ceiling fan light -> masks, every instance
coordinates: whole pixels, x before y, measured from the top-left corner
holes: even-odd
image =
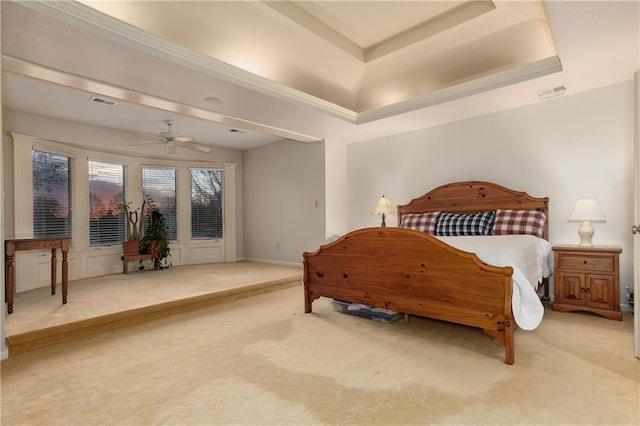
[[[173,143],[167,143],[166,146],[166,153],[171,155],[176,153],[176,145]]]

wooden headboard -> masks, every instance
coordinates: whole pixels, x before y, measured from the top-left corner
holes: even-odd
[[[515,191],[490,182],[476,181],[466,181],[443,185],[434,189],[422,196],[412,200],[407,204],[397,206],[398,226],[400,225],[403,215],[413,213],[421,213],[437,211],[444,211],[454,213],[473,213],[481,211],[500,209],[527,210],[535,210],[542,211],[547,219],[545,225],[543,238],[548,239],[549,232],[548,221],[548,197],[533,197],[524,192]]]

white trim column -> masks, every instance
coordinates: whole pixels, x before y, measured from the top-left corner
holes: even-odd
[[[6,236],[4,226],[5,219],[4,206],[5,191],[4,184],[4,148],[5,138],[3,130],[3,119],[2,112],[0,109],[0,140],[1,144],[0,155],[0,187],[2,190],[2,197],[0,197],[0,235],[2,235],[2,243],[0,247],[0,255],[4,265],[4,259],[5,255],[4,250],[4,240]],[[2,311],[0,314],[0,359],[4,360],[8,358],[8,350],[5,339],[6,334],[5,323],[5,317],[6,313],[4,287],[5,289],[5,279],[4,266],[1,273],[0,286],[0,306],[2,307]],[[0,80],[0,99],[2,96],[2,84]],[[2,16],[1,9],[2,5],[0,3],[0,19]],[[0,56],[0,68],[2,64],[1,55]]]
[[[237,210],[236,201],[236,171],[237,163],[231,162],[224,162],[224,226],[225,262],[233,262],[237,260],[237,249],[236,214]]]
[[[634,225],[640,226],[640,69],[634,73],[634,98],[633,115],[634,137],[633,145],[634,149]],[[634,294],[637,296],[640,290],[640,235],[635,235],[633,242],[634,288]],[[636,357],[640,358],[640,309],[636,300],[634,304],[634,353]]]
[[[33,238],[33,204],[32,187],[33,189],[32,150],[36,141],[35,137],[12,132],[13,146],[14,182],[14,238]]]
[[[33,238],[33,186],[32,151],[36,141],[35,137],[11,132],[13,141],[14,187],[14,238]],[[17,252],[14,257],[15,265],[15,289],[22,291],[29,289],[24,287],[24,283],[33,283],[37,281],[37,268],[33,267],[35,255],[31,252]]]

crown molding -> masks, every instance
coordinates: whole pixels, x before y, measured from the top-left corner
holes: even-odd
[[[119,43],[213,77],[286,101],[309,107],[353,124],[363,124],[450,101],[561,71],[562,67],[559,57],[555,56],[476,78],[443,89],[410,99],[361,112],[351,110],[241,69],[218,60],[189,50],[138,29],[75,1],[38,1],[19,2],[20,4],[35,11],[71,24]]]
[[[553,56],[538,61],[483,76],[414,98],[374,109],[358,114],[356,124],[362,124],[423,108],[447,102],[521,82],[553,73],[563,71],[559,56]]]
[[[73,1],[38,1],[19,2],[21,5],[45,15],[79,27],[113,41],[216,78],[286,101],[291,101],[320,110],[335,117],[354,123],[357,119],[357,113],[351,110],[241,69],[213,58],[189,50],[148,33],[93,9],[83,4]]]

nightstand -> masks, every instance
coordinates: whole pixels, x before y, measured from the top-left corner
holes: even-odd
[[[575,245],[557,245],[553,247],[554,257],[554,291],[555,299],[552,307],[553,311],[589,311],[613,320],[622,320],[619,303],[619,255],[623,249],[616,246],[605,246],[583,247]]]

